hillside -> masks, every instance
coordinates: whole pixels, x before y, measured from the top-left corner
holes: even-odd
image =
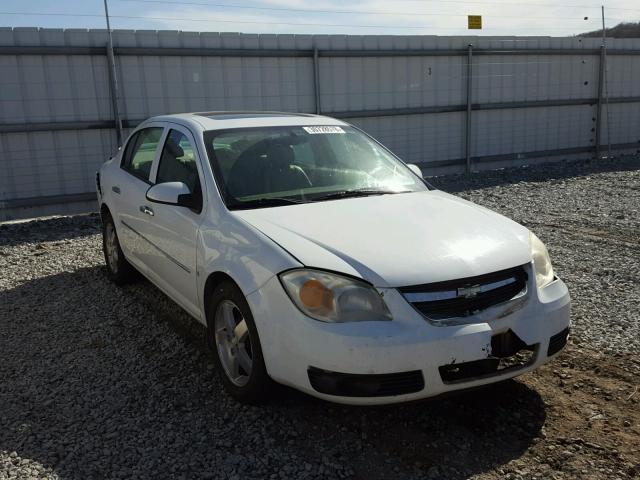
[[[626,23],[621,23],[613,27],[606,29],[606,36],[612,38],[640,38],[640,22],[624,22]],[[583,33],[578,35],[580,37],[602,37],[602,30],[597,30],[595,31]]]

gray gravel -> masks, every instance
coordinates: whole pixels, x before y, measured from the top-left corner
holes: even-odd
[[[223,393],[201,339],[201,328],[147,281],[119,289],[107,281],[100,249],[99,218],[95,214],[0,226],[0,478],[209,478],[232,479],[259,478],[484,478],[486,472],[506,474],[500,467],[519,457],[537,440],[546,416],[539,394],[518,381],[495,386],[487,396],[469,395],[422,404],[369,409],[334,406],[283,388],[277,399],[268,406],[250,407],[237,404]],[[558,274],[568,283],[573,298],[574,344],[620,354],[639,352],[640,270],[640,174],[636,158],[596,164],[580,163],[480,173],[470,180],[461,175],[433,179],[441,187],[503,213],[533,229],[548,245]],[[424,459],[408,462],[402,452],[417,445],[424,450]],[[517,469],[509,478],[528,478]]]
[[[614,161],[588,162],[573,164],[560,164],[487,172],[474,176],[469,180],[462,176],[451,176],[432,179],[439,187],[501,213],[530,228],[547,245],[556,273],[568,284],[572,300],[573,333],[576,341],[606,352],[640,352],[640,157],[627,157]]]

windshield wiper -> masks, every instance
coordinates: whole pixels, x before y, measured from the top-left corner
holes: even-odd
[[[229,204],[228,207],[232,210],[243,209],[262,208],[279,206],[297,204],[308,203],[304,201],[281,197],[266,197],[245,201],[237,201]]]
[[[301,204],[320,201],[336,199],[370,196],[411,192],[411,190],[394,191],[392,190],[366,189],[354,189],[350,190],[344,190],[327,194],[317,197],[309,198],[308,201],[282,197],[267,197],[244,201],[237,201],[233,202],[228,205],[229,209],[234,210],[272,207],[297,204]]]
[[[402,193],[406,193],[411,192],[410,190],[396,191],[391,190],[361,189],[353,189],[351,190],[345,190],[331,193],[317,197],[313,197],[313,201],[319,201],[337,199],[369,196],[391,194]]]

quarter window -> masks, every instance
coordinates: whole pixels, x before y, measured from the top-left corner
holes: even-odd
[[[163,132],[163,127],[153,127],[138,131],[129,141],[125,150],[122,166],[123,169],[146,182],[149,182],[151,168],[159,142]]]

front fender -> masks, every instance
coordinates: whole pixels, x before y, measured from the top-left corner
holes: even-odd
[[[206,221],[200,227],[198,247],[198,258],[202,260],[198,270],[198,291],[201,292],[200,301],[202,312],[206,312],[205,307],[205,288],[208,277],[217,272],[224,273],[234,280],[246,297],[260,288],[281,271],[302,266],[296,259],[271,239],[242,220],[230,214],[220,218],[217,223]]]

